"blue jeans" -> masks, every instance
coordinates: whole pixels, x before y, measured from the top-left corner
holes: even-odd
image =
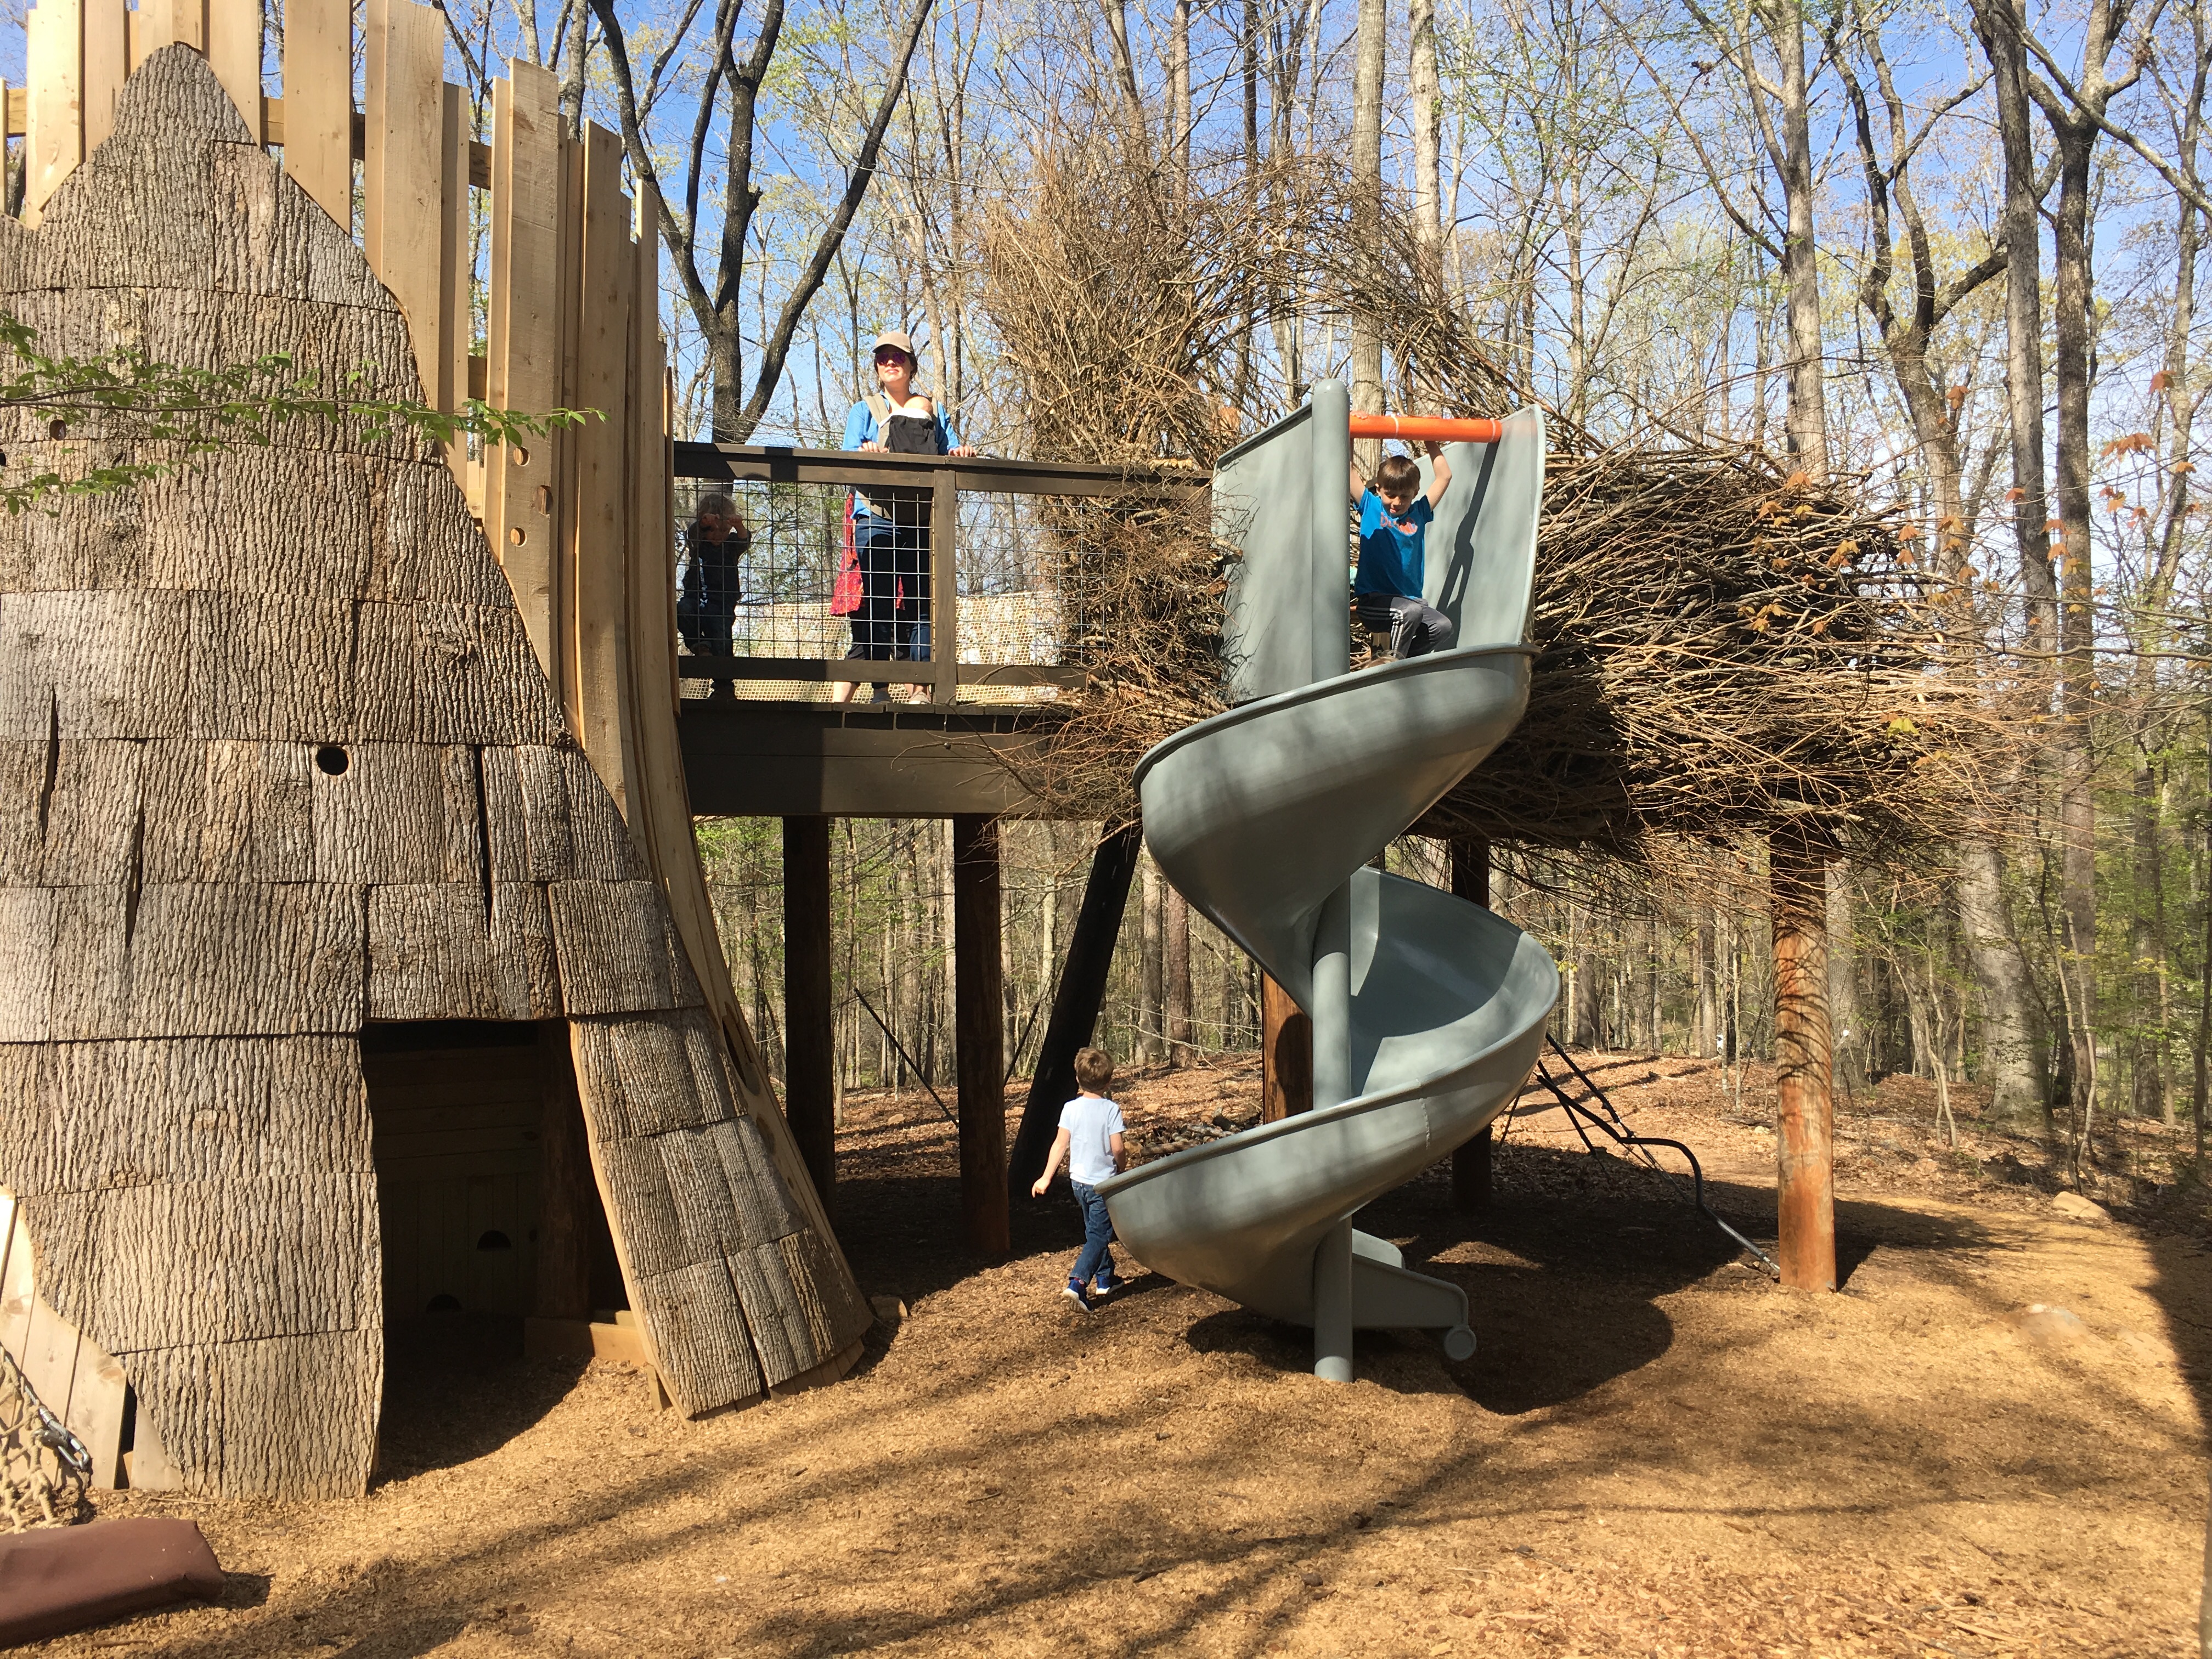
[[[1110,1285],[1116,1277],[1109,1247],[1115,1237],[1106,1202],[1094,1187],[1071,1179],[1071,1189],[1084,1215],[1086,1241],[1071,1274],[1071,1282],[1086,1285],[1096,1277]]]
[[[874,514],[855,514],[855,556],[862,574],[864,602],[850,620],[854,641],[848,659],[921,662],[931,655],[931,539],[926,509],[901,507],[897,521]]]

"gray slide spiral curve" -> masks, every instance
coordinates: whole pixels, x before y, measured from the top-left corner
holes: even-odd
[[[1559,987],[1556,967],[1537,943],[1492,913],[1437,889],[1368,868],[1370,860],[1486,757],[1519,720],[1528,699],[1531,653],[1523,644],[1544,452],[1541,418],[1531,410],[1510,417],[1499,444],[1453,446],[1454,481],[1430,534],[1428,596],[1461,625],[1459,649],[1346,673],[1345,465],[1350,453],[1341,382],[1322,382],[1310,409],[1225,458],[1214,485],[1222,532],[1243,546],[1228,627],[1243,702],[1157,745],[1138,768],[1146,842],[1164,876],[1273,976],[1314,1020],[1314,1109],[1144,1164],[1100,1186],[1121,1243],[1150,1268],[1316,1332],[1316,1374],[1349,1381],[1355,1328],[1440,1328],[1448,1355],[1467,1358],[1475,1345],[1460,1287],[1405,1268],[1398,1249],[1351,1226],[1355,1212],[1473,1137],[1510,1103],[1533,1069]]]

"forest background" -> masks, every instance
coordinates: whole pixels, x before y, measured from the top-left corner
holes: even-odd
[[[447,0],[448,67],[487,137],[492,81],[513,55],[556,71],[566,113],[622,132],[634,186],[653,186],[681,427],[694,435],[836,446],[878,328],[912,329],[933,390],[969,442],[1042,459],[1034,394],[1050,368],[1010,352],[993,301],[1010,245],[1056,184],[1110,167],[1166,203],[1235,202],[1267,234],[1306,236],[1285,180],[1322,179],[1413,242],[1417,304],[1447,312],[1514,383],[1601,442],[1739,447],[1894,516],[1909,556],[1951,598],[1948,670],[2026,697],[2028,761],[1990,782],[2000,811],[1957,843],[1839,861],[1830,875],[1831,995],[1845,1085],[1899,1071],[1983,1085],[1993,1118],[2059,1137],[2096,1164],[2100,1115],[2196,1121],[2200,1158],[2212,1003],[2212,821],[2205,506],[2192,488],[2207,370],[2193,302],[2212,205],[2201,174],[2212,0]],[[1721,840],[1648,864],[1498,845],[1492,901],[1546,943],[1567,971],[1561,1035],[1609,1048],[1759,1056],[1771,1042],[1771,969],[1760,847]],[[840,820],[834,838],[840,1088],[938,1089],[951,1077],[951,851],[945,823]],[[1125,1058],[1187,1066],[1257,1045],[1259,984],[1251,966],[1145,862],[1131,899],[1100,1038]],[[1350,378],[1358,408],[1418,409],[1442,396],[1316,277],[1187,356],[1227,441],[1291,410],[1316,378]],[[1006,993],[1010,1073],[1034,1056],[1097,826],[1008,826]],[[780,827],[773,820],[723,820],[699,830],[730,959],[775,1071],[781,1074]],[[0,74],[21,83],[21,0],[0,5]],[[1412,838],[1391,850],[1393,868],[1443,881],[1443,849]],[[268,0],[270,91],[283,16]],[[1124,390],[1105,376],[1090,392],[1109,410]]]

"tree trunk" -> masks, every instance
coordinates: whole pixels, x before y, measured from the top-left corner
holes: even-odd
[[[1382,111],[1387,46],[1388,0],[1358,0],[1354,48],[1351,155],[1356,237],[1378,235],[1382,204]],[[1351,407],[1354,413],[1381,413],[1383,408],[1383,349],[1379,325],[1372,316],[1356,313],[1352,318]],[[1381,459],[1381,444],[1376,441],[1364,441],[1355,447],[1355,456],[1363,471],[1371,477]]]
[[[1164,883],[1164,998],[1169,1064],[1173,1067],[1188,1067],[1194,1060],[1193,983],[1190,958],[1191,933],[1188,902],[1181,891]]]
[[[2002,854],[1995,842],[1978,838],[1960,843],[1957,898],[1959,919],[1981,1004],[1982,1079],[1991,1087],[1990,1120],[2015,1132],[2037,1133],[2047,1127],[2047,1086],[2036,1003],[2025,961],[2013,931],[2009,905],[2004,892]]]
[[[1142,862],[1139,913],[1140,963],[1139,1056],[1143,1062],[1154,1065],[1166,1059],[1167,1047],[1164,1024],[1164,884],[1149,855]]]
[[[1188,200],[1191,185],[1193,107],[1190,34],[1191,0],[1173,0],[1170,15],[1170,146],[1176,198],[1179,204]]]
[[[1828,476],[1828,449],[1825,418],[1824,357],[1814,213],[1815,184],[1809,131],[1809,99],[1802,9],[1786,3],[1768,14],[1768,27],[1781,69],[1780,106],[1784,149],[1782,175],[1788,223],[1783,268],[1790,346],[1787,429],[1790,450],[1798,468],[1817,481]]]
[[[1407,88],[1413,146],[1413,191],[1414,234],[1422,264],[1420,276],[1426,290],[1425,301],[1435,304],[1443,293],[1443,206],[1440,189],[1440,141],[1441,106],[1434,0],[1409,0],[1410,46]]]
[[[1808,832],[1792,824],[1772,831],[1770,878],[1775,961],[1775,1058],[1778,1103],[1778,1251],[1784,1283],[1791,1288],[1833,1291],[1837,1285],[1833,1184],[1832,1063],[1824,944],[1825,893],[1824,851]]]
[[[1826,915],[1828,1000],[1836,1085],[1849,1093],[1866,1087],[1856,982],[1856,905],[1850,866],[1840,860],[1826,868]]]

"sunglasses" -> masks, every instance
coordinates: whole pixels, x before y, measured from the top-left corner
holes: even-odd
[[[895,348],[884,348],[874,354],[874,362],[878,365],[889,363],[906,363],[911,361],[905,353]]]

